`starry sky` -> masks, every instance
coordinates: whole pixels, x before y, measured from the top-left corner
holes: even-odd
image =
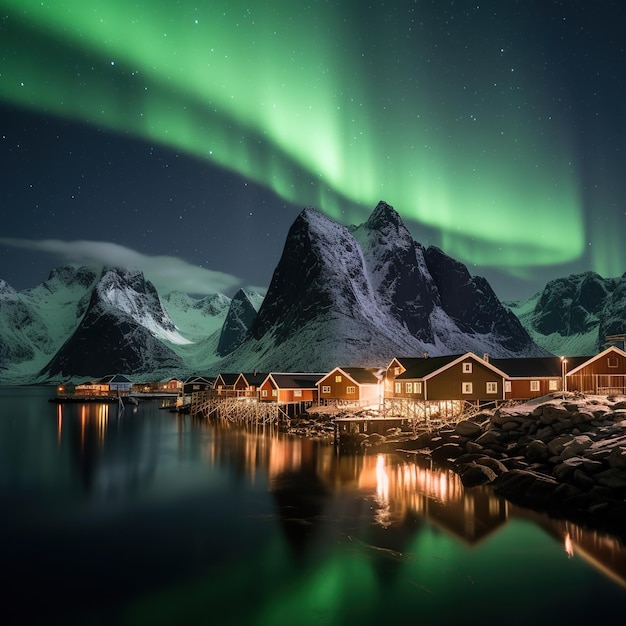
[[[254,1],[0,0],[0,164],[2,169],[0,245],[0,277],[19,290],[35,286],[61,263],[139,266],[160,291],[179,290],[198,295],[221,292],[231,296],[238,287],[267,289],[291,224],[305,206],[313,206],[344,225],[363,223],[381,199],[398,210],[418,243],[437,246],[466,265],[471,274],[485,276],[502,300],[528,298],[552,279],[591,269],[608,278],[626,272],[626,175],[625,62],[623,28],[626,10],[620,0],[363,1]]]

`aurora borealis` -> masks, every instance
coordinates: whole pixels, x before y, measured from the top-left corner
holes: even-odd
[[[68,0],[53,2],[2,0],[0,99],[3,110],[2,159],[14,173],[3,203],[16,224],[3,230],[4,260],[16,251],[10,239],[106,240],[132,248],[140,245],[142,254],[180,256],[190,263],[237,275],[243,283],[268,282],[289,226],[302,206],[313,205],[344,224],[360,224],[381,198],[396,207],[419,242],[436,245],[489,279],[500,297],[527,296],[551,278],[590,268],[605,276],[621,275],[626,265],[618,236],[624,225],[625,186],[620,170],[626,127],[618,98],[623,94],[624,50],[618,30],[620,3],[550,2],[395,2],[370,6],[360,2],[189,2],[170,3]],[[34,157],[42,125],[51,137],[84,138],[74,149],[74,175],[80,178],[79,202],[68,201],[77,182],[58,173],[50,190],[35,199],[24,186],[41,187],[41,158]],[[89,211],[127,221],[138,236],[130,237],[120,229],[93,233]],[[121,154],[125,175],[118,179],[119,203],[108,184],[103,207],[102,182]],[[170,171],[158,183],[144,161],[148,152]],[[43,211],[65,216],[63,229],[41,217]],[[28,148],[30,154],[17,172],[16,156]],[[185,158],[185,167],[172,168],[168,161]],[[173,214],[182,224],[172,227]]]

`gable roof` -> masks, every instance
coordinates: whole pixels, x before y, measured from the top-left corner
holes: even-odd
[[[415,363],[412,367],[396,377],[396,380],[419,379],[426,380],[432,377],[438,373],[451,367],[462,361],[469,359],[488,368],[500,377],[507,378],[507,374],[489,361],[479,357],[472,352],[468,352],[460,355],[450,355],[417,359]]]
[[[225,385],[230,386],[234,385],[236,381],[239,376],[239,373],[219,373],[215,380],[216,383],[220,378]]]
[[[563,358],[555,356],[553,357],[536,357],[520,358],[492,359],[491,362],[506,373],[510,378],[546,378],[550,377],[554,378],[562,376],[562,361],[564,360],[569,368],[575,368],[587,361],[590,357],[583,356],[569,357]]]
[[[327,374],[321,373],[277,373],[273,372],[268,374],[265,380],[270,379],[278,389],[315,389],[318,381]]]
[[[574,368],[570,368],[566,375],[570,375],[575,373],[590,363],[599,359],[605,356],[610,353],[613,353],[626,359],[626,352],[615,346],[610,346],[595,356],[587,357],[576,357],[574,358],[584,359],[580,363],[576,364]],[[568,363],[570,363],[571,356],[567,358]]]
[[[384,370],[380,368],[348,367],[336,367],[324,376],[319,382],[337,372],[341,372],[353,382],[359,386],[368,384],[373,385],[377,385],[380,381]]]
[[[123,383],[131,383],[131,381],[128,377],[118,374],[113,375],[108,375],[102,378],[98,381],[100,384]]]
[[[241,373],[237,378],[238,381],[242,377],[248,386],[260,386],[264,382],[268,375],[268,372],[254,372],[252,373]]]

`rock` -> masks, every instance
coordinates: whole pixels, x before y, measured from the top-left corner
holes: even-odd
[[[575,437],[565,445],[560,455],[563,460],[577,456],[579,456],[582,452],[590,447],[594,442],[586,435],[575,436]]]
[[[458,469],[458,473],[464,486],[467,487],[472,487],[486,484],[492,482],[496,477],[496,473],[490,468],[484,465],[474,463],[461,465]]]
[[[444,443],[444,444],[433,449],[431,453],[431,457],[435,462],[445,463],[460,457],[464,452],[463,448],[459,445],[455,443]]]
[[[550,455],[549,450],[547,444],[543,441],[536,439],[529,443],[526,449],[526,455],[530,460],[537,461],[542,461],[547,460]]]
[[[613,448],[606,458],[607,462],[611,468],[620,469],[626,469],[626,447],[620,446]]]
[[[456,425],[454,430],[455,434],[466,437],[472,438],[477,437],[482,433],[482,429],[480,425],[472,421],[468,420],[465,420],[460,422]]]

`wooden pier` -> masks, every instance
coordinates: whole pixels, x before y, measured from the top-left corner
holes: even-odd
[[[229,395],[223,394],[219,395],[209,392],[198,392],[191,395],[190,415],[203,418],[216,417],[223,418],[234,423],[245,424],[276,424],[283,420],[288,420],[293,412],[288,405],[272,402],[262,402],[257,397],[242,395]]]

